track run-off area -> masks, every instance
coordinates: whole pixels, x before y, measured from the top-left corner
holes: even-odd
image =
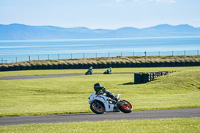
[[[91,121],[95,121],[116,120],[130,120],[151,119],[172,118],[185,118],[200,117],[200,108],[192,108],[188,109],[178,109],[160,110],[156,110],[136,111],[132,111],[131,113],[127,113],[127,114],[119,112],[115,112],[105,113],[101,115],[99,115],[92,113],[69,114],[67,114],[44,115],[26,116],[16,116],[4,117],[0,117],[0,125],[16,125],[21,124],[42,123],[50,123],[71,122],[76,122]],[[29,79],[50,78],[68,77],[75,76],[81,76],[85,74],[58,74],[56,75],[47,75],[27,76],[20,76],[4,77],[0,77],[0,80],[21,80]],[[133,73],[112,73],[115,74],[135,74]],[[93,75],[100,75],[100,73],[97,73]]]

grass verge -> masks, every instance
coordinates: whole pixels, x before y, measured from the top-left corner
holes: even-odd
[[[132,133],[142,133],[140,132],[150,133],[154,132],[159,133],[179,133],[177,132],[186,133],[199,133],[200,131],[200,118],[178,118],[174,119],[165,119],[143,120],[137,120],[133,121],[129,120],[113,121],[91,122],[87,122],[67,123],[45,124],[28,124],[24,125],[4,126],[0,126],[0,132],[5,133],[10,133],[8,132],[16,133],[14,132],[27,133],[34,133],[38,132],[43,133],[72,133],[76,132],[83,133],[109,133],[113,132]]]
[[[0,80],[0,116],[27,115],[37,115],[65,113],[72,113],[91,112],[87,99],[93,90],[93,85],[97,82],[101,83],[102,85],[115,94],[122,94],[122,99],[130,101],[133,105],[133,110],[145,110],[166,109],[185,108],[189,108],[200,107],[200,69],[195,69],[191,68],[190,70],[184,70],[161,77],[158,77],[155,81],[144,84],[135,85],[133,82],[135,77],[132,74],[128,75],[96,75],[71,77],[59,78],[42,79],[20,80]],[[148,69],[144,70],[158,71],[155,67],[155,69],[152,68]],[[138,69],[138,71],[143,71],[142,69]]]

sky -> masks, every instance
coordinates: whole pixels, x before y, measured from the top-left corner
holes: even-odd
[[[36,26],[49,25],[63,27],[67,28],[72,27],[87,27],[91,29],[115,29],[123,27],[127,27],[144,28],[162,24],[178,25],[181,24],[188,24],[195,27],[200,27],[200,0],[0,0],[0,24],[8,24],[17,23]]]

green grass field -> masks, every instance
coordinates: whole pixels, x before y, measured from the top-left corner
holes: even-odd
[[[177,119],[165,119],[143,120],[137,120],[133,121],[127,120],[117,121],[113,121],[91,122],[87,122],[67,123],[45,124],[28,124],[24,125],[4,126],[0,126],[0,132],[5,133],[39,133],[78,133],[130,133],[161,133],[199,133],[200,131],[200,118],[179,118]]]
[[[33,70],[15,71],[1,71],[0,73],[0,77],[13,76],[23,76],[40,75],[46,75],[63,74],[72,74],[83,73],[83,74],[88,70],[86,69],[53,69],[49,70]],[[196,70],[200,69],[200,67],[199,66],[193,67],[151,67],[129,68],[112,68],[113,73],[117,73],[124,72],[122,73],[137,72],[150,72],[167,71],[176,71],[191,70]],[[94,69],[93,72],[96,73],[102,73],[107,69],[105,68],[103,69]]]
[[[59,78],[40,79],[22,80],[0,80],[0,116],[29,115],[51,114],[64,113],[72,113],[91,112],[89,107],[88,100],[89,95],[93,92],[93,84],[97,82],[101,83],[102,85],[115,94],[122,94],[121,98],[130,101],[133,105],[133,110],[147,110],[166,109],[185,108],[189,108],[200,107],[200,67],[180,67],[174,68],[146,68],[112,69],[118,72],[140,72],[163,71],[169,70],[178,71],[178,72],[170,74],[169,75],[157,78],[155,81],[144,84],[137,85],[133,84],[134,80],[134,74],[118,75],[97,75],[69,77]],[[30,74],[34,74],[40,71],[30,71]],[[29,71],[19,71],[18,76],[20,72],[25,73]],[[52,73],[50,72],[46,69],[46,73]],[[57,74],[58,70],[53,70]],[[73,71],[68,70],[69,73]],[[73,70],[78,72],[79,70]]]

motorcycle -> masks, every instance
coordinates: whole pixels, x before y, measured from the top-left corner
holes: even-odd
[[[86,72],[85,75],[92,75],[93,71],[94,70],[90,70]]]
[[[118,100],[116,101],[110,98],[105,95],[97,95],[93,93],[92,93],[88,99],[89,105],[90,103],[90,108],[94,113],[99,114],[103,114],[105,112],[120,112],[120,111],[124,113],[128,113],[132,112],[132,107],[131,103],[127,102],[129,101],[124,100],[120,100],[121,94],[118,94],[114,97]]]
[[[110,71],[108,70],[104,70],[106,71],[102,74],[112,74],[112,73],[111,69]]]

